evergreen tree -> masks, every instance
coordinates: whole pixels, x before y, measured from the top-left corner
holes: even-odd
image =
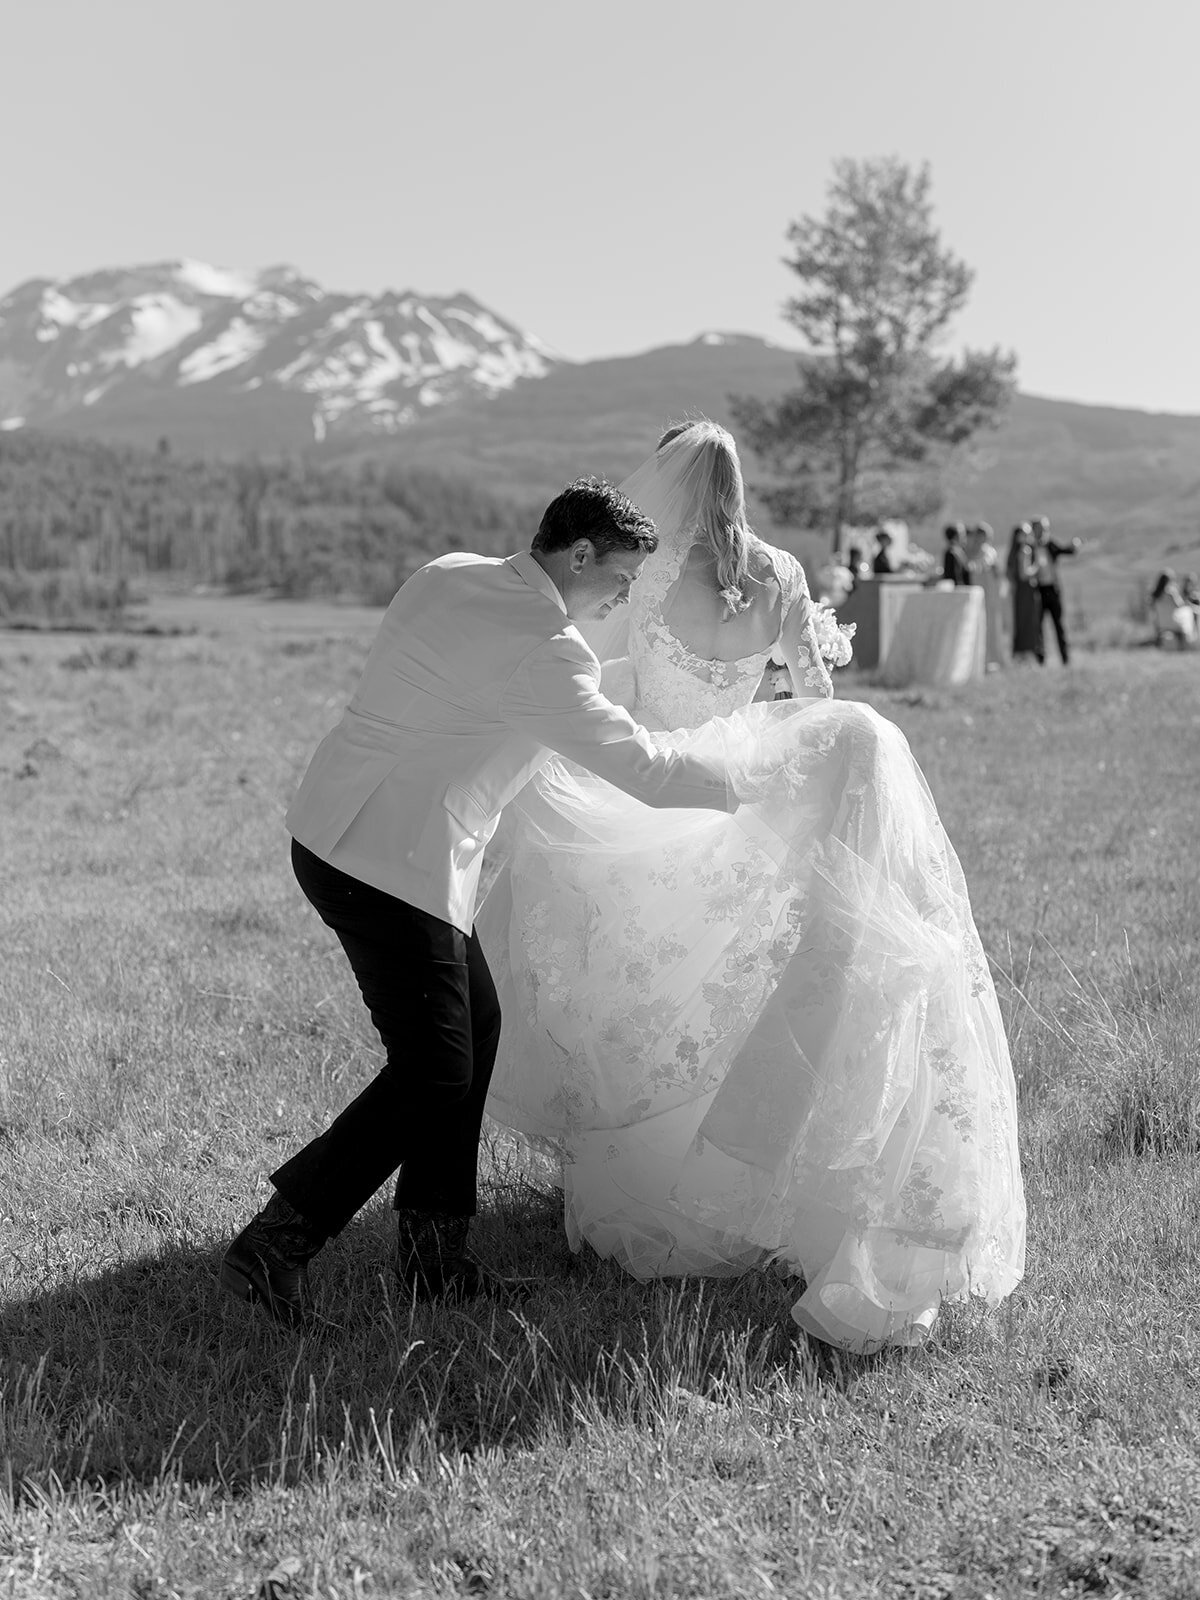
[[[844,527],[889,516],[924,517],[936,512],[942,500],[941,473],[951,449],[1000,416],[1014,387],[1015,357],[998,351],[967,351],[957,360],[940,357],[937,350],[952,319],[965,303],[974,274],[944,246],[932,219],[929,167],[913,170],[896,158],[837,161],[823,218],[801,217],[787,231],[793,254],[785,262],[800,280],[800,292],[785,306],[785,315],[809,346],[799,365],[799,386],[774,402],[738,395],[730,399],[740,431],[774,474],[774,482],[755,487],[778,522],[830,529],[836,550]]]

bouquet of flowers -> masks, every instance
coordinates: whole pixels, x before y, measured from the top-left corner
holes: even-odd
[[[834,668],[846,666],[852,658],[852,640],[856,631],[856,624],[840,624],[832,607],[822,601],[815,606],[814,624],[821,655],[828,665]]]

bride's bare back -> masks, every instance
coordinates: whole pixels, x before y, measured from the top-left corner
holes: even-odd
[[[732,438],[717,425],[703,420],[669,429],[655,452],[622,487],[656,524],[660,540],[631,589],[627,613],[590,640],[606,668],[603,684],[639,719],[655,729],[690,728],[749,704],[761,687],[765,667],[773,654],[786,665],[796,698],[833,694],[815,630],[815,613],[801,566],[792,554],[764,543],[746,525],[740,468]],[[742,606],[731,611],[722,588],[736,564]],[[714,547],[728,544],[730,555],[744,539],[745,563],[719,558]]]
[[[833,693],[812,627],[813,611],[800,566],[791,556],[753,540],[745,589],[751,604],[731,615],[716,585],[715,564],[705,547],[693,545],[649,559],[630,595],[627,653],[633,674],[633,698],[626,702],[638,719],[656,728],[695,727],[713,716],[725,716],[755,699],[768,661],[777,644],[799,695]]]
[[[700,661],[731,663],[769,652],[780,635],[783,595],[770,557],[765,547],[752,546],[743,591],[750,604],[732,614],[718,588],[716,559],[706,546],[691,546],[678,577],[665,596],[662,606],[663,620],[678,642]]]

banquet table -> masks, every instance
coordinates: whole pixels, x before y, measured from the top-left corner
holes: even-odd
[[[890,687],[903,687],[914,684],[953,687],[984,678],[986,671],[986,613],[984,589],[977,586],[940,585],[907,593],[878,672],[878,682]]]

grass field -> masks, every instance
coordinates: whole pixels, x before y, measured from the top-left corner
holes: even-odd
[[[265,1174],[365,1083],[380,1057],[343,957],[291,882],[281,815],[306,758],[354,684],[373,620],[369,613],[215,608],[210,632],[159,638],[0,636],[0,1597],[479,1595],[483,1596],[920,1596],[1200,1596],[1200,949],[1200,659],[1147,651],[1082,656],[1071,670],[1013,671],[957,694],[844,687],[901,723],[920,759],[962,860],[1004,1011],[1019,1079],[1030,1234],[1028,1278],[998,1314],[953,1307],[922,1351],[855,1360],[808,1343],[788,1320],[789,1287],[767,1271],[731,1281],[643,1285],[564,1245],[555,1206],[502,1141],[492,1141],[479,1242],[487,1257],[549,1279],[523,1310],[409,1308],[388,1284],[389,1214],[382,1194],[320,1258],[314,1273],[333,1332],[298,1340],[220,1296],[215,1274],[226,1239],[266,1194]]]

